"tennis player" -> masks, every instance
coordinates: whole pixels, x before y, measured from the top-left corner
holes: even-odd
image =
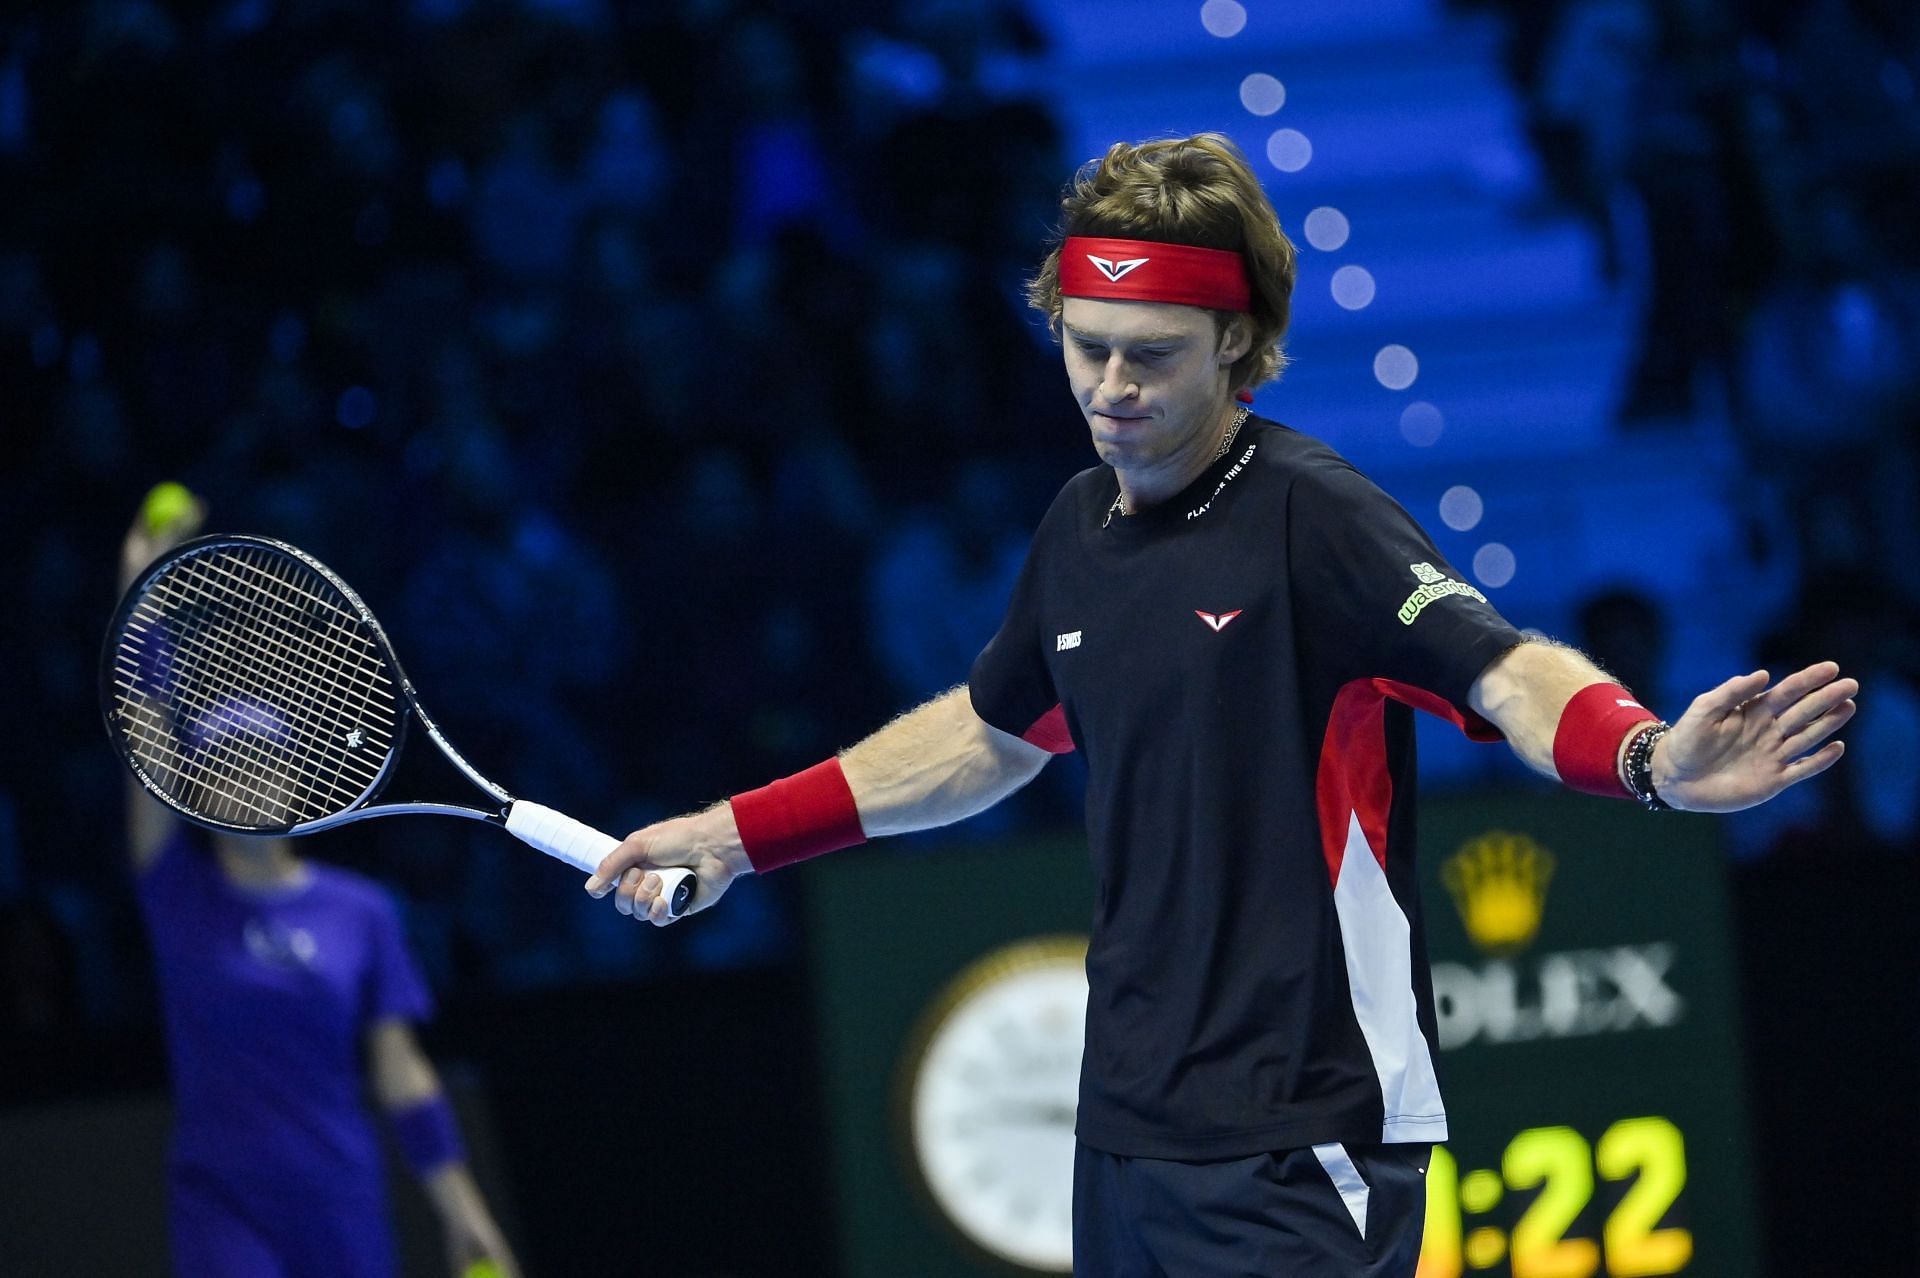
[[[139,900],[155,952],[176,1109],[170,1165],[170,1230],[175,1272],[185,1278],[379,1278],[397,1273],[383,1163],[366,1101],[370,1090],[442,1222],[449,1266],[456,1276],[483,1259],[511,1278],[518,1265],[469,1171],[451,1105],[412,1028],[432,1012],[428,988],[404,945],[400,921],[390,900],[376,885],[347,871],[303,860],[284,838],[197,837],[130,781],[126,823]],[[197,505],[159,532],[138,519],[122,545],[123,590],[146,564],[195,532],[205,512]],[[211,707],[196,731],[271,730],[257,710]]]
[[[1751,806],[1835,764],[1858,684],[1825,662],[1772,682],[1765,670],[1737,676],[1697,698],[1671,727],[1574,649],[1522,636],[1445,560],[1415,520],[1324,443],[1246,411],[1241,394],[1278,375],[1296,254],[1245,159],[1224,136],[1115,145],[1080,171],[1063,197],[1064,222],[1029,291],[1063,343],[1066,372],[1101,464],[1070,480],[1040,524],[1002,626],[959,686],[815,768],[628,836],[587,885],[628,914],[666,922],[651,867],[691,865],[700,879],[696,910],[713,904],[731,881],[873,837],[945,824],[983,809],[1029,781],[1053,754],[1078,748],[1086,758],[1088,831],[1096,878],[1074,1194],[1076,1270],[1103,1278],[1224,1275],[1413,1276],[1421,1243],[1428,1153],[1448,1132],[1434,1070],[1435,1024],[1414,867],[1412,709],[1438,714],[1475,740],[1504,740],[1532,768],[1579,790],[1676,810],[1729,811]]]

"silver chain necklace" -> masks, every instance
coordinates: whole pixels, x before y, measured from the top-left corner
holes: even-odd
[[[1237,408],[1235,416],[1218,449],[1209,461],[1208,466],[1225,456],[1232,445],[1240,429],[1250,415],[1250,409],[1243,405]],[[1132,513],[1125,509],[1125,496],[1123,492],[1118,495],[1107,513],[1102,525],[1103,528],[1109,526],[1115,514],[1125,517]]]

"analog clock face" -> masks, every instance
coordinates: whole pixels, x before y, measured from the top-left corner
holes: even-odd
[[[1005,1262],[1039,1272],[1071,1272],[1071,1209],[1075,1119],[1088,987],[1084,972],[1085,938],[1063,937],[1020,943],[991,953],[961,974],[935,1002],[908,1065],[907,1135],[917,1170],[935,1206],[968,1241]]]

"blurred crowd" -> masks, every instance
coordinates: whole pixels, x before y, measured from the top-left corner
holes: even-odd
[[[148,485],[173,478],[205,495],[213,529],[278,535],[334,566],[380,614],[427,705],[463,752],[510,789],[619,832],[806,765],[964,674],[996,622],[1029,531],[1060,482],[1089,459],[1053,346],[1020,297],[1070,164],[1044,87],[1046,40],[1014,0],[701,0],[638,6],[603,0],[88,0],[40,7],[0,25],[0,189],[29,195],[0,201],[0,411],[5,420],[7,544],[23,584],[1,638],[14,716],[0,789],[0,1024],[138,1021],[147,1014],[115,802],[122,780],[93,710],[98,638],[113,601],[116,544]],[[1882,0],[1486,1],[1510,10],[1512,61],[1557,198],[1589,213],[1618,275],[1645,287],[1649,320],[1626,416],[1649,426],[1724,407],[1800,549],[1804,604],[1777,651],[1835,656],[1866,683],[1888,760],[1920,759],[1919,555],[1915,474],[1920,184],[1920,12]],[[752,884],[712,921],[632,944],[627,924],[503,834],[413,819],[351,827],[309,850],[375,871],[404,895],[417,946],[437,983],[482,991],[764,960],[791,949],[794,887]],[[1811,829],[1910,847],[1920,792],[1857,753],[1832,784],[1749,837],[1757,849]],[[1662,622],[1644,601],[1605,599],[1588,621],[1654,672]],[[1069,763],[990,821],[1073,823],[1078,803]],[[466,783],[428,769],[419,787],[450,798]]]
[[[1900,356],[1920,331],[1920,242],[1911,234],[1912,214],[1920,205],[1920,9],[1891,0],[1487,0],[1504,11],[1510,26],[1507,65],[1527,103],[1531,130],[1556,198],[1583,211],[1601,233],[1609,269],[1647,287],[1648,335],[1624,411],[1630,421],[1685,416],[1705,397],[1731,399],[1742,420],[1768,436],[1804,433],[1808,416],[1849,418],[1842,431],[1871,434],[1910,409],[1917,375]]]
[[[30,600],[6,640],[16,721],[40,726],[9,735],[0,860],[8,982],[35,1007],[0,1008],[5,1018],[141,1016],[139,938],[123,882],[118,773],[92,710],[98,638],[112,603],[117,542],[147,486],[173,478],[205,496],[212,528],[292,540],[341,572],[381,616],[428,706],[464,753],[509,788],[620,832],[812,763],[904,707],[959,681],[995,626],[1032,523],[1085,450],[1054,350],[1020,295],[1068,164],[1035,85],[1043,38],[1012,4],[699,0],[667,6],[543,0],[87,2],[0,26],[0,186],[32,197],[0,201],[0,367],[9,458],[5,516]],[[306,850],[375,871],[405,893],[418,946],[438,980],[495,990],[630,973],[637,965],[749,963],[790,947],[789,906],[749,890],[709,926],[642,947],[567,874],[500,835],[461,823],[412,820],[354,826]],[[1070,822],[1071,784],[1038,787],[1028,807]],[[463,780],[422,770],[417,793],[458,798]]]
[[[1920,7],[1891,0],[1455,0],[1462,7],[1494,7],[1507,23],[1507,68],[1521,92],[1553,205],[1581,210],[1599,234],[1608,271],[1645,303],[1641,343],[1620,414],[1628,433],[1721,417],[1741,441],[1753,540],[1782,548],[1798,581],[1798,603],[1750,657],[1778,671],[1816,657],[1833,657],[1864,681],[1863,715],[1847,735],[1854,753],[1833,776],[1729,824],[1740,854],[1913,852],[1920,832],[1920,410],[1920,235]],[[1595,600],[1614,628],[1631,614]]]

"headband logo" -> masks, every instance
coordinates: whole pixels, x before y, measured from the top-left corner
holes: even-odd
[[[1132,271],[1151,260],[1145,257],[1120,261],[1116,262],[1112,260],[1089,254],[1087,259],[1111,282],[1117,282]]]

